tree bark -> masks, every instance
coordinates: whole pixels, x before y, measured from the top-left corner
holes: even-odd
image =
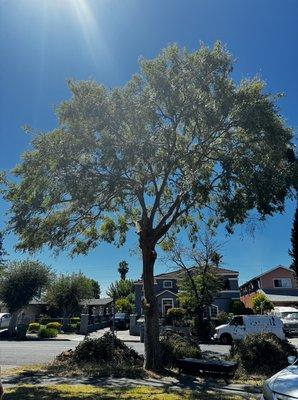
[[[140,246],[142,251],[143,265],[143,279],[144,295],[143,306],[145,319],[144,334],[145,355],[144,364],[144,368],[152,371],[159,372],[163,369],[160,350],[159,337],[159,317],[157,301],[154,289],[154,265],[156,258],[156,253],[153,245],[146,243],[146,240],[140,239]]]
[[[16,311],[11,314],[11,318],[8,329],[8,332],[10,336],[15,336],[16,332],[16,328],[18,316],[19,315],[19,311],[20,310]]]

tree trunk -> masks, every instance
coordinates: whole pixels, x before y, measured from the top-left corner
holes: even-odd
[[[10,336],[15,336],[16,334],[16,329],[17,321],[19,313],[19,311],[16,311],[11,314],[11,319],[9,324],[8,331]]]
[[[145,318],[144,335],[145,354],[144,367],[145,369],[157,372],[161,371],[163,368],[161,358],[159,339],[159,317],[157,301],[154,289],[154,265],[156,258],[156,253],[153,246],[151,246],[144,242],[140,241],[140,246],[142,250],[143,264],[143,275],[144,295],[143,306]]]

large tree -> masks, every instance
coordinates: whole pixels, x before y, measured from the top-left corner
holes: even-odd
[[[8,264],[0,278],[0,299],[7,307],[12,316],[9,327],[9,333],[14,336],[18,316],[21,310],[28,305],[30,301],[49,285],[52,278],[52,274],[50,268],[37,261],[26,260],[24,261],[15,261]]]
[[[11,203],[10,227],[19,237],[17,249],[35,251],[46,245],[59,250],[69,248],[72,253],[86,253],[103,241],[123,245],[128,228],[136,227],[143,263],[145,319],[145,367],[154,370],[161,369],[159,342],[158,310],[154,289],[154,265],[157,257],[156,246],[169,232],[173,233],[181,226],[189,229],[193,238],[204,210],[212,210],[218,221],[226,224],[228,230],[245,220],[250,210],[255,209],[261,219],[284,210],[284,203],[292,183],[293,167],[285,156],[292,138],[292,131],[286,127],[275,105],[276,97],[265,92],[263,82],[257,78],[236,83],[232,80],[233,61],[231,55],[217,42],[212,49],[203,46],[191,52],[173,45],[166,48],[153,60],[140,60],[140,74],[133,76],[124,87],[110,89],[93,81],[69,81],[72,97],[57,108],[59,126],[51,132],[36,134],[32,141],[32,149],[24,154],[21,162],[14,170],[17,179],[9,185],[6,197]]]

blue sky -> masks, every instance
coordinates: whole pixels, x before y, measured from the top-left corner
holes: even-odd
[[[259,74],[266,82],[268,92],[283,92],[287,95],[279,103],[281,111],[288,124],[296,130],[298,125],[297,106],[298,83],[297,74],[298,0],[292,0],[203,0],[85,0],[0,0],[0,169],[7,171],[19,162],[21,153],[30,147],[30,136],[23,133],[20,126],[27,124],[41,131],[52,129],[57,124],[52,108],[69,95],[66,84],[67,78],[85,79],[92,78],[110,87],[121,85],[138,69],[138,56],[153,57],[167,44],[175,42],[190,49],[195,49],[201,40],[210,46],[217,39],[226,44],[235,58],[235,68],[233,75],[236,81]],[[238,228],[232,237],[226,239],[220,231],[219,241],[227,241],[223,249],[225,266],[240,271],[240,282],[277,264],[290,265],[288,253],[291,227],[295,208],[294,202],[288,202],[285,214],[275,216],[258,226],[254,236],[250,235],[245,227]],[[55,258],[47,249],[35,257],[51,265],[59,272],[83,271],[100,282],[103,289],[112,281],[118,278],[117,265],[121,259],[126,259],[130,266],[129,278],[138,278],[141,273],[141,262],[134,251],[137,246],[137,237],[131,232],[125,247],[118,249],[110,245],[102,245],[88,255],[71,259],[64,253]],[[18,259],[25,256],[14,252],[15,237],[11,236],[6,239],[5,244],[11,259]],[[0,225],[4,227],[6,204],[0,200]],[[157,272],[168,269],[159,259],[156,266]]]

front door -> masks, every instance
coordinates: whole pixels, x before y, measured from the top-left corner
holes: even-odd
[[[169,309],[173,308],[173,299],[162,299],[162,313],[164,317],[167,313]]]

